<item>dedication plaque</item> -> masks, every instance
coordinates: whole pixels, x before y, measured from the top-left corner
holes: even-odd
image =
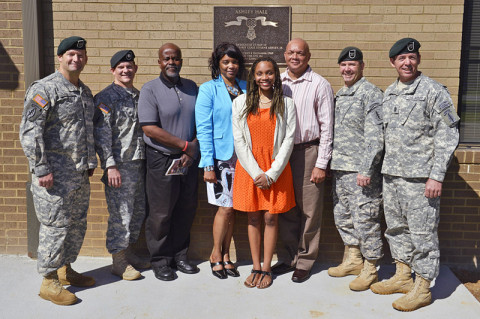
[[[254,60],[260,57],[268,56],[274,59],[278,63],[285,64],[284,55],[285,48],[290,39],[291,29],[291,7],[230,7],[216,6],[214,9],[214,48],[219,44],[223,42],[230,42],[236,44],[242,51],[245,57],[247,63],[253,63]]]

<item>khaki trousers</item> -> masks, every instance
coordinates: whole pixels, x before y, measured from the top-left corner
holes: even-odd
[[[285,246],[279,248],[277,253],[280,261],[300,269],[307,270],[311,269],[318,255],[323,208],[324,182],[317,184],[310,182],[311,174],[316,162],[318,154],[318,146],[314,145],[304,149],[293,150],[290,161],[292,171],[296,205],[293,209],[288,212],[279,215],[279,235]]]

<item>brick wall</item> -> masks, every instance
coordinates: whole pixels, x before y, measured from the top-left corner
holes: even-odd
[[[451,264],[457,264],[471,268],[479,269],[480,245],[480,148],[469,148],[461,147],[455,153],[455,157],[448,171],[444,185],[441,210],[441,222],[439,226],[439,233],[441,248],[441,261]]]
[[[25,182],[28,178],[26,160],[18,139],[18,130],[23,108],[24,85],[23,70],[23,46],[21,1],[0,1],[0,253],[21,254],[26,253],[27,233],[25,197]]]
[[[404,1],[382,0],[332,1],[298,0],[292,6],[292,37],[302,37],[309,42],[312,53],[311,67],[330,81],[336,92],[342,84],[336,61],[340,50],[349,45],[356,45],[363,50],[366,63],[365,76],[384,90],[394,80],[396,73],[388,62],[388,52],[393,42],[402,37],[416,37],[422,44],[422,62],[420,69],[433,78],[448,86],[454,101],[458,100],[458,93],[463,11],[463,0],[442,0]],[[184,63],[182,75],[194,80],[199,84],[209,80],[207,60],[211,53],[213,38],[213,5],[237,5],[239,1],[187,0],[166,1],[156,0],[125,0],[121,3],[115,0],[75,1],[53,0],[43,2],[44,53],[46,69],[52,71],[56,64],[55,50],[62,38],[75,34],[87,38],[89,60],[81,78],[96,94],[112,80],[108,65],[111,55],[122,48],[134,48],[139,68],[135,85],[139,88],[147,81],[158,76],[157,51],[161,44],[168,41],[176,43],[183,49]],[[2,155],[0,166],[0,253],[26,253],[25,182],[28,178],[24,158],[17,138],[23,99],[21,16],[20,1],[4,1],[0,3],[1,55],[3,64],[5,51],[19,71],[19,88],[0,90],[0,115]],[[478,254],[478,229],[480,222],[478,214],[479,170],[480,157],[470,157],[476,152],[458,151],[458,156],[448,173],[442,207],[441,240],[443,261],[451,263],[473,263],[474,256]],[[106,255],[105,238],[107,214],[100,174],[99,169],[93,178],[87,235],[81,253],[85,255]],[[206,203],[205,188],[201,183],[199,207],[192,233],[191,254],[193,258],[207,258],[212,245],[211,227],[215,210]],[[343,248],[333,223],[330,181],[327,181],[326,203],[321,238],[321,261],[339,260]],[[238,213],[233,247],[239,259],[249,259],[249,252],[245,216]],[[246,0],[241,5],[292,5],[290,0]],[[8,75],[1,67],[0,82]]]

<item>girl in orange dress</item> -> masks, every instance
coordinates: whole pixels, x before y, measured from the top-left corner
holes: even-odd
[[[253,263],[253,269],[244,284],[248,287],[268,288],[272,283],[271,263],[277,239],[278,227],[278,214],[286,212],[295,206],[291,169],[288,161],[293,148],[295,130],[296,126],[296,113],[293,100],[283,96],[282,86],[279,69],[276,63],[272,58],[258,58],[253,64],[248,76],[247,87],[247,93],[236,98],[233,103],[232,110],[232,121],[235,149],[238,159],[233,189],[233,206],[235,210],[247,212],[248,216],[248,234]],[[262,217],[265,223],[263,267],[261,263],[261,231]]]

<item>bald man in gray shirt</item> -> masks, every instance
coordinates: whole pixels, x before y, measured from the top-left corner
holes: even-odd
[[[144,85],[141,90],[138,106],[140,124],[144,132],[144,138],[146,145],[147,174],[146,179],[146,190],[149,206],[149,212],[146,222],[146,242],[150,253],[152,268],[157,278],[164,281],[170,281],[175,279],[174,267],[183,273],[192,274],[199,272],[198,267],[190,263],[187,258],[187,254],[190,240],[190,232],[197,206],[198,172],[198,143],[196,136],[194,110],[198,88],[194,82],[179,76],[182,64],[182,57],[180,48],[171,42],[160,46],[158,62],[161,70],[160,76]],[[168,169],[174,161],[179,161],[180,168],[186,168],[186,172],[181,175],[166,175]]]

